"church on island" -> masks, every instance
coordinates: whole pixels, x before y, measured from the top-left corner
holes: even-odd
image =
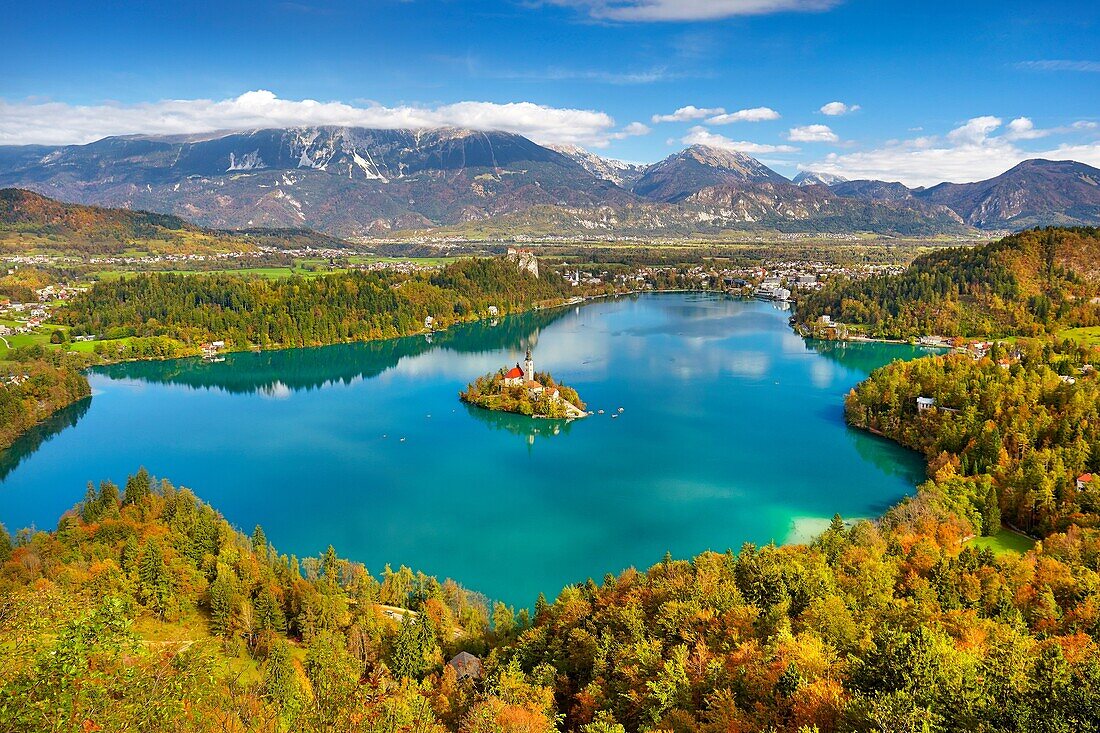
[[[557,384],[549,374],[536,374],[532,354],[528,348],[522,366],[518,362],[514,367],[503,369],[494,375],[487,375],[475,381],[460,395],[464,401],[487,409],[521,413],[536,417],[550,417],[572,419],[588,416],[583,403],[573,389]]]
[[[522,368],[518,363],[504,374],[504,384],[508,387],[515,387],[519,386],[526,387],[531,398],[536,400],[544,396],[556,402],[563,402],[567,409],[571,407],[578,413],[582,412],[563,398],[560,391],[557,387],[548,387],[535,379],[534,363],[530,349],[527,349]],[[584,414],[570,415],[574,417],[582,417]]]
[[[525,359],[522,369],[518,362],[513,368],[506,372],[504,378],[506,386],[521,386],[525,384],[535,386],[538,384],[534,380],[534,366],[531,352],[529,348],[526,353]]]

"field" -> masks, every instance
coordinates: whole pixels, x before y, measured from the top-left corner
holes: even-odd
[[[1082,345],[1092,347],[1096,347],[1100,346],[1100,326],[1094,326],[1092,327],[1072,328],[1061,331],[1056,335],[1061,339],[1068,338]]]
[[[149,614],[143,614],[137,618],[131,628],[139,639],[139,643],[151,649],[172,649],[187,648],[193,644],[202,645],[217,650],[214,655],[219,671],[230,676],[241,684],[256,684],[262,680],[259,662],[250,656],[241,646],[234,657],[226,654],[224,640],[210,634],[208,618],[204,613],[181,621],[167,622],[160,620]],[[296,644],[290,644],[291,655],[300,662],[305,659],[305,649]]]
[[[411,262],[415,264],[427,266],[439,266],[449,264],[463,258],[456,256],[414,257],[391,257],[371,255],[354,255],[348,257],[348,261],[353,264],[395,263],[406,262]]]
[[[107,339],[92,341],[84,341],[74,342],[68,345],[68,350],[80,353],[93,353],[97,344],[107,347],[117,345],[124,345],[131,341],[132,337],[117,339]]]
[[[1002,528],[997,534],[989,537],[983,536],[976,537],[970,541],[975,547],[989,549],[998,554],[1012,552],[1021,554],[1033,548],[1036,540],[1006,528]]]
[[[347,266],[331,265],[327,259],[313,258],[294,259],[293,264],[282,266],[232,267],[223,267],[208,269],[182,267],[162,270],[158,269],[122,267],[98,270],[87,273],[88,278],[104,281],[113,281],[140,272],[158,272],[190,275],[195,274],[227,274],[250,275],[270,279],[278,279],[293,276],[311,278],[348,270]],[[371,255],[352,255],[347,258],[347,264],[358,265],[409,262],[424,266],[441,266],[460,259],[459,257],[420,257],[414,258],[386,257]]]

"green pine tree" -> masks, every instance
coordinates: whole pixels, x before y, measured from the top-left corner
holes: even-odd
[[[983,499],[982,510],[982,535],[991,536],[997,534],[1001,528],[1001,515],[998,495],[996,490],[992,483],[990,483]]]
[[[211,631],[218,636],[227,636],[231,631],[231,623],[235,592],[235,584],[232,578],[232,572],[223,565],[218,568],[218,578],[211,584],[209,592],[209,602],[211,617]]]
[[[129,476],[125,486],[124,505],[139,504],[145,500],[151,493],[152,487],[152,480],[147,470],[142,466],[136,474]]]
[[[163,551],[158,540],[154,538],[147,541],[139,562],[139,594],[142,601],[145,605],[153,610],[160,616],[164,616],[168,608],[172,593],[171,578],[163,555]]]

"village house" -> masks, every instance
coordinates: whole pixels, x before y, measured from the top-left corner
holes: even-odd
[[[936,405],[935,399],[931,397],[916,397],[916,404],[918,412],[923,412],[928,410],[935,409]]]
[[[480,679],[482,675],[482,669],[481,660],[476,656],[465,651],[459,653],[448,662],[447,666],[454,670],[458,681],[468,679],[475,681]]]
[[[225,347],[225,342],[220,340],[216,341],[206,342],[200,345],[201,352],[204,359],[222,361],[224,358],[218,358],[219,351]]]
[[[1093,481],[1093,475],[1090,473],[1084,473],[1077,477],[1076,482],[1076,490],[1081,491],[1087,489],[1089,484]]]

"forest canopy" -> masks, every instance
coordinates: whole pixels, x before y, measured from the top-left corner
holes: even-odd
[[[194,345],[213,339],[225,340],[234,348],[300,347],[407,335],[425,330],[427,317],[435,329],[488,315],[492,306],[499,313],[524,310],[541,303],[557,304],[566,296],[568,286],[560,276],[548,272],[538,279],[503,258],[478,258],[458,261],[433,272],[406,274],[355,271],[314,278],[294,277],[276,280],[230,274],[141,274],[111,282],[99,282],[64,308],[59,315],[75,335],[92,334],[103,339],[164,336]]]
[[[948,248],[920,256],[901,274],[876,276],[860,281],[840,280],[800,300],[796,317],[804,324],[811,324],[824,314],[841,323],[865,327],[866,334],[874,337],[905,338],[927,335],[976,337],[1033,336],[1054,332],[1061,328],[1100,325],[1100,305],[1092,300],[1100,295],[1100,230],[1093,228],[1050,228],[1024,231],[989,244],[971,248]]]

